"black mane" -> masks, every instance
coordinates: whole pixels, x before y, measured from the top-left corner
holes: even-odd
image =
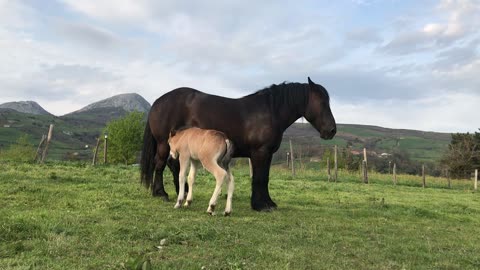
[[[284,82],[278,85],[274,84],[270,86],[260,90],[248,96],[264,96],[269,99],[270,104],[273,111],[277,111],[281,108],[285,106],[296,108],[302,108],[301,114],[308,104],[309,89],[307,84],[297,83],[290,83]]]

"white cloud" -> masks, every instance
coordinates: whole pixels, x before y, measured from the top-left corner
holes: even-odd
[[[352,123],[372,125],[394,128],[405,128],[429,131],[452,132],[460,132],[475,131],[480,125],[479,117],[474,113],[480,103],[480,96],[475,94],[457,93],[450,94],[442,93],[435,97],[425,98],[410,101],[400,100],[378,100],[364,101],[361,103],[346,103],[334,100],[332,102],[332,110],[338,123]]]
[[[114,94],[137,92],[151,102],[166,92],[180,86],[191,86],[210,93],[231,97],[242,96],[272,84],[287,81],[306,82],[307,75],[328,89],[333,100],[332,107],[339,122],[362,123],[395,127],[440,130],[456,129],[461,130],[476,124],[475,119],[464,117],[472,107],[469,102],[478,100],[480,63],[478,52],[479,4],[475,1],[441,1],[430,10],[420,13],[411,10],[382,20],[379,27],[378,18],[371,24],[363,14],[354,14],[367,3],[372,9],[383,3],[376,1],[356,1],[332,5],[320,4],[314,1],[288,1],[281,4],[271,1],[228,2],[138,1],[87,0],[83,1],[64,0],[52,3],[58,10],[47,14],[31,2],[0,1],[0,103],[15,100],[34,99],[54,114],[64,114]],[[438,106],[444,99],[455,106]],[[459,104],[463,98],[469,99],[462,108]],[[401,103],[401,109],[394,108]]]

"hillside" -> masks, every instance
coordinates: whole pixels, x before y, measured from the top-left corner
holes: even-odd
[[[95,114],[95,111],[103,109],[108,109],[112,108],[121,109],[128,112],[133,111],[148,112],[151,106],[143,97],[138,94],[134,93],[127,93],[113,96],[109,98],[90,104],[79,110],[68,114],[70,116],[78,114],[91,113]]]
[[[136,110],[144,112],[149,110],[150,105],[144,98],[137,94],[122,94],[97,102],[91,104],[77,111],[58,117],[50,114],[46,115],[26,113],[22,113],[12,109],[0,109],[0,150],[5,148],[16,141],[18,137],[24,134],[29,134],[32,144],[38,145],[42,135],[47,133],[50,124],[55,124],[52,143],[49,149],[49,157],[56,160],[71,159],[90,159],[92,154],[92,149],[105,126],[108,122],[126,115],[129,112]]]
[[[284,145],[282,145],[282,150],[287,151],[287,139],[291,138],[294,143],[313,149],[323,147],[334,145],[341,147],[349,146],[352,150],[360,151],[365,147],[373,154],[390,153],[395,149],[406,151],[412,160],[427,161],[434,161],[439,159],[450,143],[451,137],[450,133],[427,132],[423,131],[402,129],[392,129],[375,126],[348,124],[337,124],[338,132],[334,139],[329,141],[321,140],[317,131],[309,123],[294,123],[284,134]]]
[[[22,113],[12,109],[0,109],[0,150],[7,147],[23,134],[30,134],[32,143],[37,145],[42,135],[47,133],[50,124],[55,124],[54,136],[49,156],[53,159],[63,159],[68,158],[89,159],[92,154],[92,147],[108,121],[121,117],[133,110],[148,111],[150,107],[147,101],[137,94],[123,94],[93,103],[77,111],[58,117],[48,114],[40,114]],[[341,148],[349,146],[351,151],[361,151],[365,146],[371,155],[390,154],[394,149],[406,151],[411,159],[421,161],[437,161],[446,149],[452,136],[447,133],[441,133],[402,129],[392,129],[374,126],[345,124],[338,124],[338,132],[334,139],[329,141],[320,139],[318,132],[308,123],[294,123],[284,134],[284,139],[280,148],[274,158],[274,162],[280,162],[284,160],[285,152],[289,149],[288,139],[292,138],[293,144],[306,157],[319,157],[324,149],[336,144]]]
[[[33,101],[18,101],[16,102],[9,102],[1,104],[0,105],[0,109],[9,109],[14,110],[18,112],[30,114],[41,115],[51,115],[50,113],[43,108],[37,103]]]

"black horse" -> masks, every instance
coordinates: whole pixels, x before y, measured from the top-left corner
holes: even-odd
[[[191,88],[179,88],[166,93],[155,101],[150,110],[144,134],[144,142],[141,163],[141,179],[147,188],[152,188],[152,196],[160,196],[168,201],[168,194],[164,191],[163,178],[163,172],[167,163],[173,174],[175,186],[178,194],[178,181],[179,165],[178,160],[169,159],[169,146],[167,142],[170,131],[187,126],[191,126],[222,131],[232,140],[235,146],[234,157],[250,157],[253,169],[251,207],[255,210],[271,210],[277,207],[272,200],[268,192],[269,171],[273,153],[277,151],[281,143],[283,132],[293,123],[302,116],[314,126],[320,133],[322,139],[332,139],[336,133],[336,124],[329,105],[329,95],[325,88],[313,82],[308,77],[308,84],[294,83],[285,83],[278,85],[274,85],[247,96],[237,99],[233,99],[207,94]]]

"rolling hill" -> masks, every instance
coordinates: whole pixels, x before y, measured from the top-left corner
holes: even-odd
[[[108,121],[121,117],[130,111],[136,110],[147,112],[151,105],[138,94],[123,94],[93,103],[77,111],[59,117],[48,114],[36,114],[20,112],[9,108],[0,109],[0,150],[7,147],[23,134],[29,134],[31,138],[31,143],[37,145],[42,135],[47,133],[50,124],[55,124],[54,137],[49,151],[51,159],[65,159],[73,157],[79,159],[90,159],[92,152],[92,147]],[[421,161],[437,161],[447,148],[452,134],[402,129],[392,129],[375,126],[347,124],[338,124],[338,132],[333,140],[327,141],[320,139],[318,132],[309,123],[294,123],[284,134],[284,140],[274,160],[282,160],[289,147],[288,143],[290,138],[296,147],[300,146],[304,156],[316,157],[321,150],[334,145],[341,147],[349,146],[352,151],[361,151],[365,146],[370,153],[378,155],[384,153],[389,154],[395,149],[403,150],[409,154],[411,159]]]

